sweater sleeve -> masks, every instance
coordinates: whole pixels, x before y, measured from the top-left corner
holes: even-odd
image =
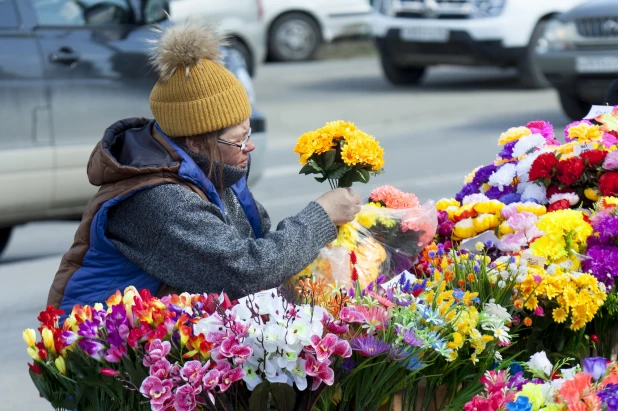
[[[323,208],[314,201],[296,215],[281,221],[276,231],[270,232],[259,240],[240,234],[233,225],[227,224],[221,211],[214,205],[203,200],[194,193],[175,185],[162,185],[135,194],[112,209],[109,216],[107,234],[110,239],[126,257],[145,271],[174,288],[192,293],[217,292],[224,291],[234,298],[277,286],[299,272],[314,260],[322,247],[336,238],[336,229]]]

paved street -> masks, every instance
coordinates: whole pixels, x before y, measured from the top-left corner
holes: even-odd
[[[253,189],[256,198],[267,207],[275,223],[299,211],[310,201],[328,189],[328,185],[316,183],[311,177],[298,175],[299,165],[293,149],[297,137],[306,131],[322,126],[325,121],[340,119],[354,121],[358,127],[379,139],[385,149],[386,172],[365,186],[356,186],[355,190],[365,196],[376,185],[390,184],[415,193],[423,200],[453,195],[460,186],[464,175],[477,165],[486,164],[494,158],[499,133],[512,126],[524,125],[531,120],[542,119],[551,121],[561,136],[561,129],[568,121],[561,111],[553,90],[533,91],[520,89],[513,74],[492,69],[465,69],[443,68],[433,70],[422,88],[394,89],[382,77],[378,63],[375,59],[354,59],[342,61],[326,61],[307,64],[284,64],[263,66],[259,71],[255,83],[259,108],[267,116],[269,137],[265,176]],[[3,286],[0,290],[0,391],[3,402],[1,410],[41,410],[50,408],[38,396],[27,374],[27,357],[21,335],[22,329],[36,326],[36,315],[44,306],[49,285],[60,260],[61,254],[70,247],[77,222],[48,222],[27,225],[16,230],[8,250],[0,261],[0,278]]]

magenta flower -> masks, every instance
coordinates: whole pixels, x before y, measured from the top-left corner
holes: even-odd
[[[153,410],[157,409],[158,410],[163,409],[163,406],[166,401],[172,398],[172,381],[168,380],[161,381],[158,377],[148,376],[142,383],[140,389],[140,393],[150,400],[151,406]]]
[[[541,306],[537,306],[537,307],[534,311],[534,315],[541,317],[545,316],[544,315],[544,311],[542,307]]]
[[[213,390],[219,383],[221,375],[220,371],[215,368],[207,372],[202,379],[203,389],[206,391]]]
[[[322,382],[329,386],[334,383],[334,371],[329,367],[330,363],[329,359],[324,362],[318,362],[314,356],[308,353],[306,357],[305,367],[305,371],[307,375],[313,377],[312,390],[316,390]]]
[[[183,380],[194,386],[201,381],[203,376],[206,374],[209,365],[208,361],[204,366],[198,361],[194,360],[186,362],[180,371],[180,375]]]
[[[171,364],[166,359],[162,359],[153,364],[150,368],[150,376],[154,376],[162,380],[168,378],[170,375],[171,368]]]
[[[78,330],[77,334],[85,338],[96,338],[98,335],[98,326],[95,322],[88,319],[87,318],[84,322],[78,325]]]
[[[507,370],[502,370],[497,372],[493,370],[487,371],[479,381],[484,385],[485,389],[488,393],[501,392],[507,385],[507,377],[508,375]]]
[[[365,319],[364,315],[349,307],[344,307],[340,312],[339,316],[341,320],[347,323],[362,323],[366,320]]]
[[[339,321],[332,321],[326,322],[326,326],[327,330],[335,334],[340,335],[346,333],[349,329],[349,325],[342,322],[343,321],[337,320]]]
[[[351,347],[354,351],[358,351],[361,356],[371,357],[379,355],[389,350],[390,349],[390,345],[384,341],[375,337],[371,335],[361,335],[352,339],[351,343]]]
[[[171,346],[170,342],[166,341],[162,342],[158,339],[155,339],[147,345],[146,350],[146,354],[143,361],[144,366],[149,367],[155,363],[159,360],[164,358],[170,352]]]
[[[602,165],[603,169],[608,170],[613,170],[618,169],[618,151],[615,151],[608,153]]]
[[[339,339],[336,335],[330,333],[320,340],[320,337],[316,335],[311,335],[311,345],[315,350],[318,362],[322,362],[329,358],[333,354],[338,355],[344,358],[350,357],[352,353],[351,347],[347,341]]]
[[[231,336],[224,339],[219,348],[221,355],[227,358],[233,358],[234,364],[238,365],[244,363],[253,352],[251,345],[240,345],[235,336]]]
[[[100,342],[93,339],[84,338],[78,341],[79,347],[91,357],[98,361],[102,359],[104,350],[106,347]]]
[[[112,346],[109,350],[108,348],[106,355],[104,357],[105,360],[112,363],[117,363],[121,361],[123,356],[127,353],[127,350],[125,345],[121,345],[121,346],[116,347]]]
[[[190,411],[196,408],[197,404],[196,400],[196,396],[201,392],[201,387],[194,387],[190,385],[184,385],[177,389],[175,395],[174,406],[177,411]]]
[[[79,337],[77,334],[71,331],[63,331],[62,334],[62,339],[64,342],[63,346],[65,347],[71,345],[77,341]]]
[[[245,374],[243,368],[235,368],[228,371],[220,378],[220,382],[218,387],[221,392],[225,392],[231,385],[231,384],[244,378]]]

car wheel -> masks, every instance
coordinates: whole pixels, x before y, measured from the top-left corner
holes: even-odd
[[[321,41],[321,31],[316,21],[308,15],[300,13],[289,13],[278,18],[273,24],[269,33],[269,54],[272,60],[279,61],[301,61],[308,60],[313,58]]]
[[[386,78],[394,85],[414,85],[419,84],[426,70],[426,67],[404,67],[396,65],[395,63],[388,53],[382,52],[381,55],[381,64]]]
[[[250,76],[253,77],[255,72],[255,65],[253,60],[252,53],[246,45],[240,41],[236,39],[230,39],[228,47],[234,50],[242,57],[247,68],[247,70]]]
[[[587,115],[592,105],[584,101],[577,96],[570,93],[566,91],[560,90],[559,93],[561,105],[564,112],[569,118],[576,121],[583,119]]]
[[[6,227],[4,228],[0,228],[0,256],[6,248],[9,242],[12,230],[12,227]]]
[[[520,63],[518,68],[520,81],[524,87],[536,89],[546,88],[550,85],[546,78],[542,72],[536,58],[536,50],[539,46],[547,25],[547,21],[541,21],[536,25],[529,44],[525,52],[523,59]]]

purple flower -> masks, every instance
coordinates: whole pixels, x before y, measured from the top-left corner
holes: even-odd
[[[589,245],[587,253],[587,258],[582,261],[582,267],[585,272],[588,272],[595,276],[597,280],[603,283],[611,290],[614,285],[614,278],[618,276],[618,247],[606,245]],[[592,242],[590,239],[595,236],[591,236],[588,243]]]
[[[108,340],[110,344],[117,347],[124,346],[129,334],[129,322],[126,316],[126,311],[123,304],[119,304],[114,306],[113,305],[111,312],[105,317],[105,326],[108,332]]]
[[[612,384],[610,383],[602,390],[597,393],[603,404],[607,406],[607,411],[618,411],[618,384]]]
[[[124,345],[120,345],[122,346],[116,347],[112,346],[112,347],[108,349],[106,354],[104,357],[105,360],[112,363],[117,363],[121,361],[123,357],[127,352],[126,346]]]
[[[64,345],[65,347],[71,345],[76,342],[79,338],[77,334],[71,331],[63,331],[62,334],[62,338],[64,341]]]
[[[591,357],[583,360],[583,371],[587,374],[591,375],[594,380],[597,381],[604,376],[606,372],[607,364],[606,359],[602,357]]]
[[[442,237],[451,237],[453,229],[456,223],[454,221],[448,220],[450,221],[444,221],[446,222],[440,224],[438,228],[438,234]]]
[[[162,342],[158,339],[155,339],[147,345],[146,355],[144,357],[143,362],[144,366],[149,367],[155,364],[159,360],[164,358],[170,352],[171,348],[170,342],[166,341]]]
[[[347,373],[351,372],[356,366],[356,365],[355,361],[351,358],[346,358],[341,365],[341,368]]]
[[[423,343],[417,336],[415,332],[412,328],[404,329],[402,331],[401,327],[397,326],[396,330],[401,336],[406,344],[410,346],[421,347],[422,347]]]
[[[506,205],[519,202],[521,201],[521,195],[517,193],[509,193],[499,198],[499,201],[505,204]]]
[[[388,355],[388,357],[390,361],[401,362],[407,358],[408,358],[410,354],[405,348],[401,348],[393,345],[392,347],[391,345]]]
[[[353,338],[350,345],[354,351],[358,351],[361,356],[371,357],[379,355],[389,350],[390,349],[390,345],[384,341],[375,337],[371,335],[361,335]]]
[[[142,383],[140,389],[140,393],[150,400],[151,406],[153,410],[160,410],[164,408],[163,405],[172,398],[172,380],[165,380],[161,381],[158,377],[148,376]]]
[[[472,182],[478,185],[486,183],[489,179],[491,175],[497,171],[498,167],[492,164],[482,167],[476,172]],[[512,146],[511,151],[512,153]]]
[[[101,360],[103,354],[103,350],[107,347],[98,341],[93,339],[85,338],[78,341],[79,347],[91,357],[97,360]]]
[[[196,397],[201,391],[201,386],[195,387],[189,385],[184,385],[177,389],[175,395],[174,406],[176,410],[181,411],[189,411],[193,410],[197,406]]]
[[[513,389],[517,391],[521,390],[524,384],[528,383],[529,381],[524,378],[523,373],[522,371],[519,371],[509,379],[508,383],[508,387],[509,389]]]
[[[510,186],[505,186],[501,189],[498,187],[493,187],[486,192],[485,194],[488,198],[492,200],[496,200],[508,194],[512,194],[515,190],[515,187],[508,185]]]
[[[462,202],[465,197],[472,194],[476,194],[480,192],[480,185],[473,182],[470,183],[465,185],[455,196],[456,200],[460,202]]]
[[[82,323],[78,325],[78,330],[77,334],[85,338],[96,338],[98,334],[98,327],[97,325],[94,321],[87,319]]]
[[[499,157],[507,160],[513,158],[513,150],[517,142],[518,141],[511,141],[513,142],[506,143],[503,147],[502,151],[498,154]],[[496,169],[497,171],[497,166]],[[485,182],[487,181],[486,179]]]

